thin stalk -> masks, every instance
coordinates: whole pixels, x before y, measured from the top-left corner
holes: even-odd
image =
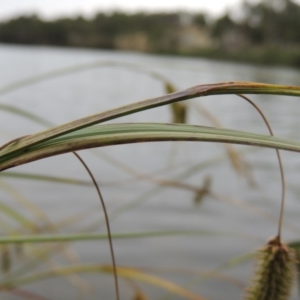
[[[110,228],[108,215],[106,209],[105,203],[102,196],[98,185],[92,173],[87,165],[81,157],[74,151],[75,152],[72,152],[75,156],[80,162],[86,170],[88,173],[95,187],[101,203],[103,208],[108,235],[109,244],[112,261],[114,277],[115,284],[116,298],[118,300],[120,299],[119,294],[117,271],[114,253],[113,249],[111,233]],[[4,148],[12,143],[20,140],[21,139],[25,137],[23,136],[18,138],[17,138],[8,142],[0,147],[0,150]]]
[[[276,148],[276,152],[278,160],[280,172],[282,189],[281,200],[281,204],[279,218],[278,227],[278,231],[277,235],[279,245],[281,242],[281,238],[282,230],[283,218],[285,202],[285,179],[283,166],[282,161],[279,150],[277,149]],[[271,136],[274,136],[272,129],[267,119],[261,110],[254,102],[244,95],[238,94],[238,96],[249,102],[252,106],[256,109],[263,119],[269,131]]]
[[[89,168],[79,154],[75,152],[72,153],[78,158],[78,159],[82,164],[88,173],[95,187],[101,203],[102,205],[103,210],[105,218],[105,221],[107,229],[109,244],[112,261],[113,269],[114,280],[115,284],[116,298],[118,300],[120,300],[119,290],[118,281],[117,271],[115,257],[113,247],[112,238],[111,233],[109,220],[104,200],[100,191],[100,189],[92,173]]]

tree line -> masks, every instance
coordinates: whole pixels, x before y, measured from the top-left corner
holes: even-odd
[[[145,33],[157,51],[160,51],[161,45],[165,44],[164,40],[168,40],[172,34],[179,26],[179,14],[175,13],[171,14],[147,14],[143,13],[131,14],[127,14],[123,12],[114,12],[110,14],[101,12],[96,14],[94,18],[90,19],[86,19],[81,16],[73,18],[63,18],[52,21],[47,21],[40,19],[37,15],[27,16],[21,16],[0,24],[0,42],[5,43],[48,45],[73,46],[79,46],[112,49],[116,48],[115,43],[116,38],[123,35],[139,32]]]
[[[222,16],[213,20],[210,16],[203,13],[186,13],[182,12],[170,13],[139,13],[131,14],[118,11],[109,13],[99,12],[92,18],[85,18],[81,16],[70,18],[62,18],[50,21],[44,20],[35,15],[27,16],[20,16],[4,22],[0,22],[0,43],[28,44],[37,45],[50,45],[97,48],[106,49],[126,49],[137,50],[154,53],[163,53],[180,54],[254,61],[266,63],[276,62],[300,66],[300,56],[299,52],[300,46],[300,6],[291,0],[264,0],[256,4],[244,0],[237,15],[227,12]],[[211,41],[200,45],[204,35]],[[284,57],[278,57],[278,49],[283,51]],[[190,43],[190,47],[183,47],[183,43]],[[199,39],[199,43],[192,43],[194,39]],[[186,37],[190,36],[190,42]]]

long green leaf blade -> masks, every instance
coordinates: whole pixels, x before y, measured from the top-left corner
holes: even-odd
[[[40,142],[83,128],[117,118],[137,112],[173,103],[175,102],[203,96],[229,94],[270,94],[277,95],[300,96],[300,87],[294,86],[286,86],[260,83],[246,82],[224,82],[226,83],[207,84],[195,86],[182,91],[177,92],[131,104],[80,119],[43,131],[37,134],[25,137],[22,139],[7,146],[0,151],[0,155],[2,155],[12,151],[16,151],[30,147]]]
[[[76,131],[35,145],[28,149],[12,152],[0,157],[0,171],[6,169],[40,159],[56,155],[95,147],[99,147],[122,144],[161,141],[198,141],[228,143],[240,144],[264,147],[295,151],[300,151],[300,142],[278,138],[276,137],[225,129],[219,129],[215,128],[182,124],[136,123],[138,124],[119,124],[94,126]]]

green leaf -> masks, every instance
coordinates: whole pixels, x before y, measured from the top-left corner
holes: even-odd
[[[7,146],[0,151],[0,156],[12,151],[24,150],[43,141],[45,141],[65,134],[74,131],[90,126],[127,115],[153,108],[197,97],[212,95],[231,94],[268,94],[279,95],[300,96],[300,87],[292,86],[286,86],[248,82],[227,82],[223,83],[209,84],[195,86],[182,91],[177,92],[131,104],[80,119],[46,130],[34,135],[28,136]]]
[[[242,144],[294,151],[300,151],[300,142],[293,141],[269,136],[231,130],[181,124],[138,123],[136,124],[120,124],[93,126],[79,130],[75,132],[66,134],[63,136],[40,142],[30,148],[24,147],[16,151],[15,148],[19,148],[18,145],[10,147],[10,151],[3,149],[7,154],[0,156],[0,170],[6,169],[40,159],[60,154],[89,148],[131,143],[149,142],[158,141],[198,141],[228,143]]]

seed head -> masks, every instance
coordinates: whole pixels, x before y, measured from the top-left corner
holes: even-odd
[[[280,242],[278,237],[275,237],[268,242],[266,246],[259,250],[257,254],[257,268],[251,286],[247,289],[245,299],[248,300],[287,300],[291,292],[294,274],[294,266],[296,262],[295,254],[294,250],[288,247],[287,245]]]

